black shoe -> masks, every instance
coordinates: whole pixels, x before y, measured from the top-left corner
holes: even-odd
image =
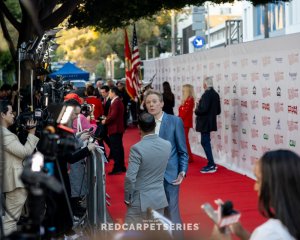
[[[202,173],[213,173],[217,171],[217,169],[216,165],[211,165],[213,166],[207,166],[203,167],[200,171]]]
[[[114,170],[110,172],[109,171],[108,175],[118,175],[122,173],[122,171],[120,170],[116,170],[118,171]]]

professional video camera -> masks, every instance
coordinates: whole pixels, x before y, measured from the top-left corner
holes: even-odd
[[[72,107],[59,107],[57,104],[55,113],[54,111],[51,116],[54,120],[52,126],[48,126],[43,130],[38,147],[39,152],[36,153],[24,160],[24,167],[21,178],[28,191],[28,203],[29,215],[28,219],[22,227],[21,230],[13,233],[6,238],[10,240],[21,239],[31,240],[42,239],[53,239],[52,234],[54,235],[56,229],[46,221],[46,224],[44,221],[45,211],[47,217],[51,219],[51,211],[47,210],[50,207],[45,203],[49,193],[60,194],[64,190],[65,193],[64,179],[58,169],[59,164],[57,160],[62,158],[70,153],[74,152],[77,146],[73,136],[73,131],[64,125],[68,120],[71,114]],[[23,121],[30,119],[35,116],[28,113],[23,115]]]
[[[82,114],[86,117],[88,117],[92,115],[93,111],[93,105],[85,103],[81,105],[81,114]]]

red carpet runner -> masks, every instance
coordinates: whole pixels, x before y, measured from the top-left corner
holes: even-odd
[[[257,206],[257,194],[253,189],[254,181],[245,176],[232,172],[219,165],[217,172],[213,174],[202,174],[198,171],[206,164],[206,160],[201,157],[194,155],[195,162],[189,164],[189,168],[187,176],[181,186],[180,193],[180,208],[182,219],[184,223],[198,223],[200,228],[199,231],[190,231],[186,232],[186,236],[203,236],[203,239],[207,239],[208,235],[211,231],[213,225],[212,222],[200,208],[201,204],[209,201],[215,208],[214,200],[219,198],[223,200],[232,200],[234,204],[234,208],[242,213],[241,221],[244,226],[250,231],[266,220],[258,213]],[[126,207],[124,203],[124,180],[125,174],[120,175],[107,176],[107,192],[111,197],[111,205],[108,210],[115,222],[123,223],[126,211]],[[130,147],[140,140],[137,128],[128,128],[124,135],[123,142],[125,150],[125,161],[127,166],[129,151]],[[113,164],[112,160],[107,164],[106,171],[111,171]]]

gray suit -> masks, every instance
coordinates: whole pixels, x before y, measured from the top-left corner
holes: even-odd
[[[171,146],[170,142],[166,141],[154,134],[150,134],[143,137],[141,141],[131,147],[130,151],[128,167],[125,180],[125,201],[129,202],[130,206],[128,207],[125,221],[128,223],[139,222],[145,218],[147,209],[149,207],[156,210],[163,210],[168,204],[163,185],[165,171],[171,151]]]

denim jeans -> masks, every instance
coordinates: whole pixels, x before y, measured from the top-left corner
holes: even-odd
[[[206,166],[215,166],[215,165],[212,152],[211,145],[210,132],[201,132],[201,144],[204,150],[208,161],[208,165]]]

